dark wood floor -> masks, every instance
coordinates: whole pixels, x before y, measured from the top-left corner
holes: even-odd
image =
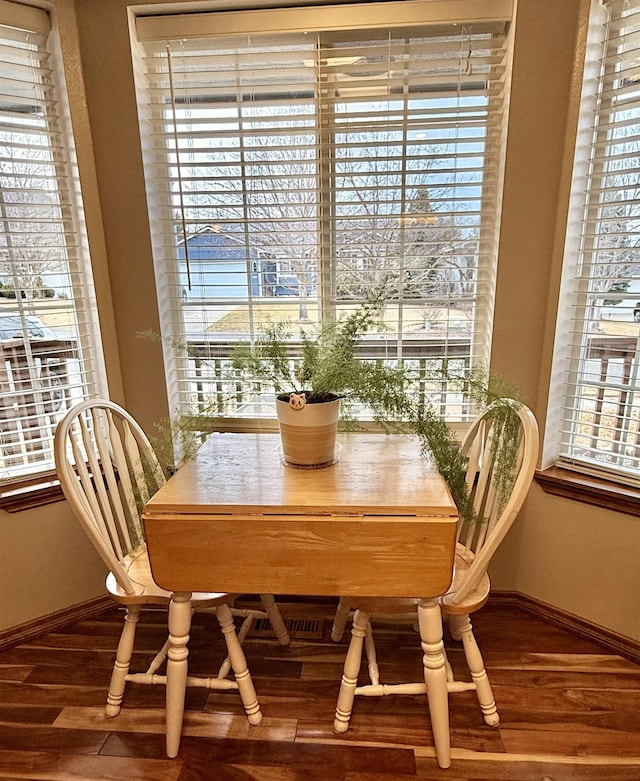
[[[164,758],[163,687],[128,685],[122,712],[115,720],[104,719],[103,707],[122,616],[116,609],[0,653],[0,779],[34,779],[56,781],[315,781],[497,780],[502,781],[638,781],[640,777],[640,666],[513,608],[487,606],[474,620],[502,718],[498,729],[485,726],[473,692],[451,695],[452,767],[444,772],[437,767],[424,697],[357,698],[350,732],[338,738],[332,731],[333,713],[346,642],[336,646],[329,638],[331,607],[330,603],[283,603],[283,611],[288,618],[311,617],[309,624],[293,620],[299,634],[288,648],[280,648],[268,632],[259,631],[246,640],[245,648],[265,719],[262,727],[248,727],[236,693],[211,693],[203,689],[190,689],[180,754],[174,761]],[[421,652],[411,628],[387,627],[376,632],[383,676],[389,683],[409,674],[421,680]],[[191,672],[212,673],[222,647],[209,616],[195,619],[191,643]],[[140,626],[136,658],[142,667],[163,639],[163,614],[150,614]],[[449,656],[456,671],[465,672],[460,649],[448,639]]]

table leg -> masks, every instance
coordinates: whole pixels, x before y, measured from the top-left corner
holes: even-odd
[[[172,758],[178,755],[180,743],[184,710],[188,667],[188,644],[192,613],[191,598],[190,592],[172,594],[168,615],[169,643],[167,658],[166,689],[166,752],[168,757]]]
[[[451,763],[447,681],[441,612],[438,599],[420,599],[418,605],[418,615],[421,643],[424,654],[423,661],[429,711],[431,720],[437,761],[441,768],[448,768]]]

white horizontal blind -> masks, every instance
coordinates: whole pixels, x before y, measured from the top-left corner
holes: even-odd
[[[95,308],[79,210],[78,186],[73,156],[67,142],[65,110],[56,87],[57,76],[49,46],[49,16],[42,10],[0,1],[0,483],[53,469],[52,438],[56,423],[68,405],[98,390]]]
[[[222,381],[225,359],[237,341],[253,339],[267,319],[292,319],[295,330],[338,317],[381,290],[386,303],[383,329],[362,340],[362,358],[410,362],[423,379],[420,391],[428,393],[455,418],[467,414],[456,395],[425,380],[449,357],[461,371],[488,358],[501,186],[501,166],[508,73],[508,21],[386,29],[308,30],[301,32],[143,39],[150,20],[138,20],[142,48],[138,85],[151,224],[165,336],[187,342],[188,358],[170,357],[169,385],[181,410],[215,400],[214,411],[250,417],[273,414],[272,405],[260,406],[261,397],[243,398]],[[351,17],[366,20],[366,11],[350,5]]]
[[[561,460],[578,468],[613,473],[629,481],[640,478],[640,381],[638,371],[640,321],[640,0],[615,0],[603,6],[594,2],[591,39],[583,89],[583,119],[577,147],[574,181],[573,211],[577,218],[570,221],[565,260],[568,287],[576,292],[573,304],[569,309],[568,334],[558,334],[561,340],[569,338],[570,351],[566,373],[567,392],[562,422]]]

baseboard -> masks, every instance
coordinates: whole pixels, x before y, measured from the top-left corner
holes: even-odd
[[[626,636],[605,628],[567,611],[527,595],[518,592],[504,591],[492,591],[489,600],[489,604],[515,606],[548,622],[598,644],[604,648],[636,663],[640,663],[640,642]]]
[[[548,622],[598,644],[604,648],[636,663],[640,663],[640,642],[603,627],[562,609],[522,593],[511,591],[492,591],[488,604],[497,606],[504,605],[517,607]],[[113,601],[105,595],[38,618],[0,632],[0,650],[26,642],[38,636],[55,630],[67,624],[91,618],[113,607]],[[295,598],[278,597],[284,602]],[[305,597],[296,597],[295,601],[305,601]],[[334,602],[337,600],[327,598],[327,602]]]
[[[4,630],[0,632],[0,650],[26,642],[42,634],[54,631],[67,624],[91,618],[114,606],[114,604],[110,597],[105,595],[32,620],[23,624]]]

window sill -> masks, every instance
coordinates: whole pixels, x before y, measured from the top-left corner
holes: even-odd
[[[18,512],[64,500],[64,496],[55,472],[41,474],[12,481],[0,487],[0,509],[10,513]]]
[[[640,517],[640,489],[603,479],[582,474],[555,466],[548,469],[536,472],[535,479],[545,492],[619,512]]]

